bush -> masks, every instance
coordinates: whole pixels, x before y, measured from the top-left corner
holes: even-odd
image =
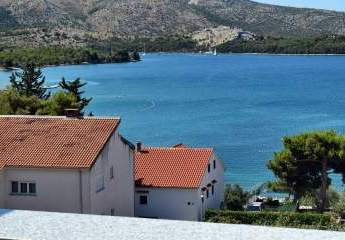
[[[268,198],[264,201],[265,206],[272,207],[279,207],[280,205],[279,200],[274,200],[270,197]]]
[[[227,209],[232,210],[244,210],[243,206],[245,205],[248,199],[249,195],[249,194],[242,189],[239,185],[227,185],[225,189],[225,205]]]
[[[345,219],[345,194],[342,194],[340,197],[339,201],[338,202],[334,204],[333,210],[337,215],[343,219]]]
[[[207,222],[238,224],[262,225],[269,226],[281,226],[285,227],[308,228],[318,229],[339,230],[345,230],[344,226],[337,224],[335,219],[332,215],[328,214],[303,213],[289,212],[252,212],[230,211],[223,211],[211,210],[207,212],[205,218]]]

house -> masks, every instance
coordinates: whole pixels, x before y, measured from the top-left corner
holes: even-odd
[[[120,118],[91,118],[20,116],[1,116],[0,121],[0,208],[77,213],[84,213],[108,215],[129,216],[134,216],[134,146],[119,134]]]
[[[216,155],[212,148],[193,148],[180,144],[173,147],[149,147],[143,148],[141,143],[138,143],[135,158],[135,216],[140,217],[169,219],[198,221],[202,220],[206,209],[210,208],[217,209],[223,207],[224,191],[224,167],[223,163]]]

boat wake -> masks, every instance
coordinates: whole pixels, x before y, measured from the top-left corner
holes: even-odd
[[[152,100],[145,100],[149,103],[151,104],[147,107],[143,108],[139,110],[138,111],[138,112],[142,112],[150,110],[155,108],[156,107],[156,103]]]
[[[156,106],[156,105],[155,101],[151,100],[143,100],[135,106],[133,106],[134,109],[127,111],[121,112],[124,113],[130,113],[143,112],[151,110],[155,108]],[[125,97],[123,96],[113,96],[113,98],[122,99]],[[141,108],[140,107],[141,105],[145,105]]]

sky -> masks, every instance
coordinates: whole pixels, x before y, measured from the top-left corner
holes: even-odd
[[[316,8],[334,10],[341,11],[345,11],[345,0],[256,0],[254,1],[260,2],[273,4],[290,6],[303,7]]]

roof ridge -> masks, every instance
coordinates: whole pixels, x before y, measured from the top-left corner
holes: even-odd
[[[79,118],[74,118],[63,116],[37,115],[0,115],[0,118],[24,118],[31,119],[29,118],[44,119],[65,119],[69,120],[74,119],[83,119],[108,120],[118,120],[122,119],[118,116],[86,116]]]
[[[156,147],[150,146],[146,146],[142,148],[145,149],[150,149],[167,150],[214,150],[214,148],[212,147],[186,147],[182,148],[172,147]]]

